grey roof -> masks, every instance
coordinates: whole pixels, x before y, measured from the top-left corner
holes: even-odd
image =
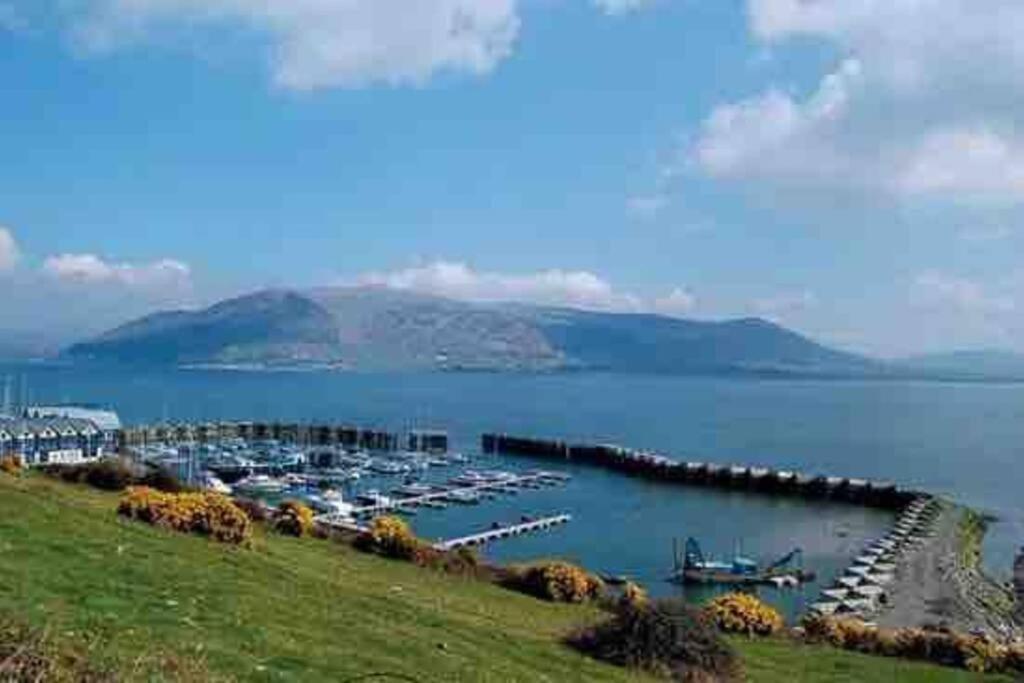
[[[113,411],[79,406],[33,406],[27,409],[27,414],[33,418],[66,418],[80,420],[86,420],[93,423],[96,427],[103,431],[114,431],[122,429],[122,423],[117,413]]]
[[[70,418],[41,418],[37,419],[27,418],[22,419],[0,418],[0,432],[4,432],[15,438],[25,434],[30,434],[37,437],[48,432],[55,435],[59,435],[67,433],[84,434],[100,432],[98,426],[89,420]]]

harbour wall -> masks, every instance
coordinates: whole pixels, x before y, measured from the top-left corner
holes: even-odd
[[[336,446],[383,451],[394,451],[400,447],[400,435],[387,431],[339,425],[272,422],[216,422],[218,423],[142,425],[124,428],[118,434],[118,446],[121,451],[150,444],[211,443],[233,439],[243,439],[248,441],[271,440],[312,447],[321,446]]]
[[[484,434],[480,442],[484,453],[528,456],[577,462],[606,468],[633,476],[665,482],[796,497],[815,500],[833,500],[894,511],[901,510],[916,499],[928,495],[921,492],[902,488],[892,483],[821,475],[809,475],[798,472],[737,465],[722,465],[713,463],[677,461],[659,454],[611,445],[572,444],[562,441],[519,437],[501,434]]]

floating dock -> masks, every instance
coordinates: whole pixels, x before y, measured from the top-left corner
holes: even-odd
[[[351,511],[351,517],[382,514],[387,512],[407,510],[420,506],[426,506],[433,503],[446,501],[453,496],[484,492],[502,492],[510,488],[532,483],[558,483],[564,481],[558,473],[539,472],[518,476],[511,476],[468,486],[449,488],[417,496],[391,498],[379,504],[354,507]],[[336,522],[351,524],[350,519],[339,515],[324,515],[317,520],[327,525],[337,525]]]
[[[494,541],[546,530],[569,523],[573,518],[568,514],[562,514],[512,525],[498,527],[484,532],[440,542],[434,545],[435,550],[450,551],[465,547],[485,545]]]
[[[480,442],[485,453],[529,456],[572,461],[604,467],[629,475],[660,481],[823,500],[832,500],[896,511],[900,510],[926,494],[901,488],[890,482],[820,475],[812,476],[798,472],[740,465],[724,465],[705,462],[679,461],[657,453],[611,445],[571,444],[561,441],[526,438],[497,434],[485,434]]]

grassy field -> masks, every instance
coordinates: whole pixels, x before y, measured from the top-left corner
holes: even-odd
[[[261,681],[344,681],[379,672],[404,676],[374,680],[452,681],[644,681],[649,679],[594,662],[561,645],[561,638],[575,627],[599,616],[589,609],[546,604],[484,584],[442,576],[404,564],[368,557],[338,544],[258,534],[253,550],[239,550],[117,519],[114,510],[117,497],[32,476],[15,479],[0,474],[0,614],[17,615],[70,645],[84,649],[92,660],[128,679],[231,679]],[[736,641],[753,683],[804,681],[913,681],[942,683],[980,679],[956,671],[781,643]]]

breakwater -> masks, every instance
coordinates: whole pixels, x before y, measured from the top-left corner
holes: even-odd
[[[176,423],[133,426],[120,430],[117,435],[118,446],[121,451],[151,444],[184,444],[191,443],[206,444],[238,439],[249,441],[262,441],[271,440],[305,446],[340,446],[348,448],[381,451],[395,451],[401,446],[399,435],[388,431],[341,425],[274,422],[214,422],[194,424]]]
[[[484,434],[480,442],[484,453],[528,456],[577,462],[603,467],[629,475],[658,481],[821,500],[832,500],[896,511],[901,510],[926,494],[900,487],[893,483],[823,475],[811,475],[799,472],[747,466],[676,460],[657,453],[610,445],[572,444],[562,441],[518,437],[500,434]]]

